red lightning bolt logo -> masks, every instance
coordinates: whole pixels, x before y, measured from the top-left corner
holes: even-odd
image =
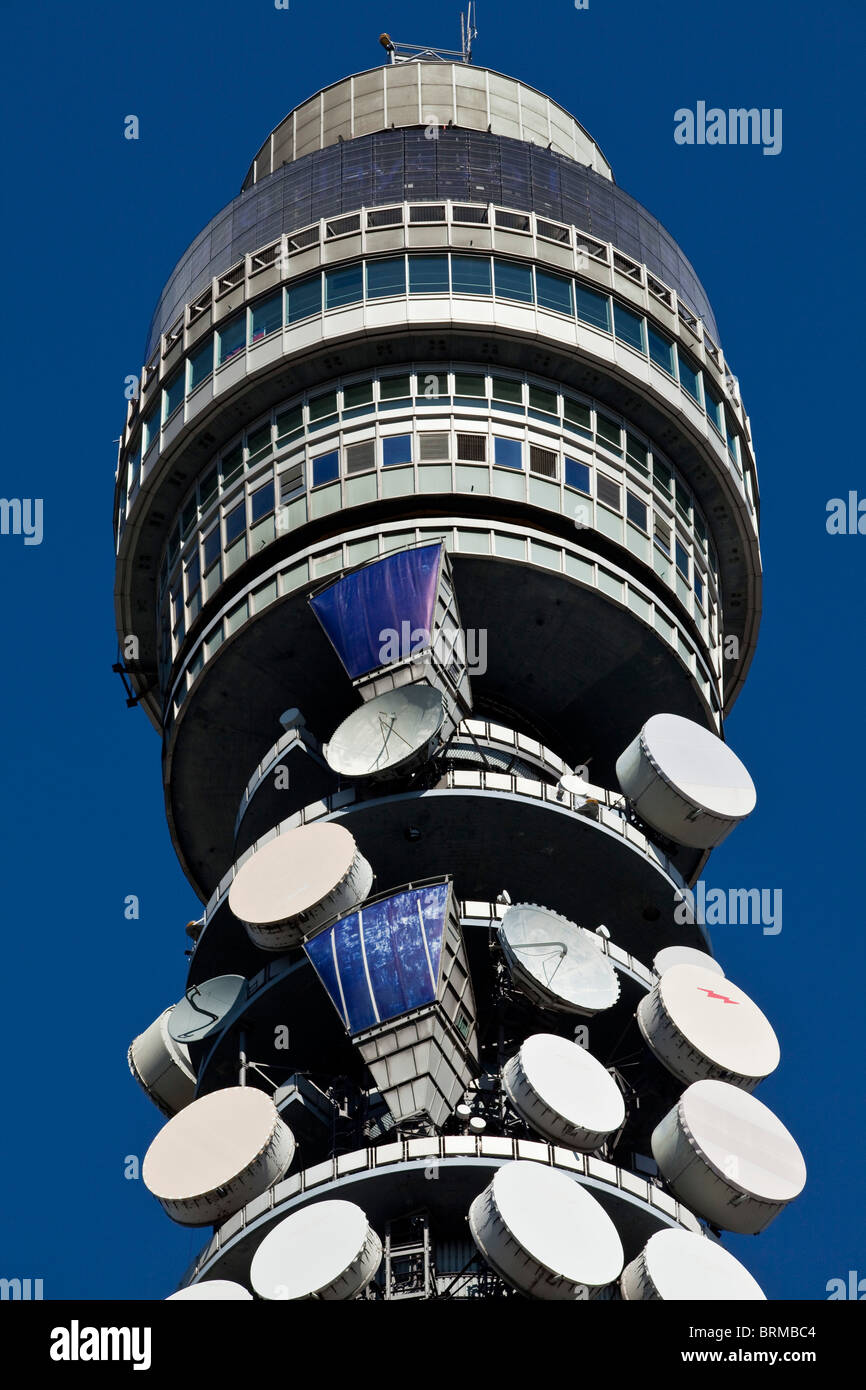
[[[710,989],[703,987],[696,987],[702,992],[706,993],[709,998],[717,999],[729,1004],[738,1004],[739,1001],[736,1001],[728,997],[715,992]]]

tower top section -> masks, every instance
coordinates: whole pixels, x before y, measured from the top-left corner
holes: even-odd
[[[545,94],[513,78],[463,61],[458,54],[451,58],[423,49],[414,60],[395,62],[341,79],[294,108],[269,135],[256,155],[244,179],[243,192],[286,165],[316,151],[369,134],[394,128],[422,127],[431,131],[446,127],[482,131],[526,141],[565,156],[613,181],[612,169],[597,143],[571,114]]]

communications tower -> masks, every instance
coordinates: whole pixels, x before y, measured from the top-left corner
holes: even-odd
[[[257,150],[238,195],[198,234],[165,285],[150,326],[139,397],[128,404],[115,496],[118,670],[162,738],[166,814],[180,864],[205,907],[187,930],[187,977],[165,975],[168,1008],[132,1042],[129,1066],[165,1117],[144,1161],[143,1180],[173,1220],[210,1229],[175,1298],[763,1298],[760,1288],[724,1247],[721,1232],[759,1232],[803,1186],[806,1171],[793,1138],[752,1091],[780,1060],[777,1040],[759,1007],[723,974],[688,896],[712,849],[753,809],[755,788],[722,732],[753,657],[761,608],[758,486],[748,418],[703,288],[685,255],[657,219],[618,186],[600,146],[560,104],[521,81],[471,63],[472,14],[456,54],[382,41],[388,62],[328,86],[290,112]]]

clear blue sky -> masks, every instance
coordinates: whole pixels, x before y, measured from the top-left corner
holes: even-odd
[[[317,3],[301,0],[278,12],[270,0],[153,0],[147,5],[45,3],[7,9],[3,23],[5,169],[2,495],[45,499],[42,546],[1,536],[4,920],[2,1276],[43,1277],[46,1297],[165,1297],[206,1236],[172,1226],[140,1183],[123,1179],[125,1155],[143,1155],[161,1120],[126,1072],[127,1041],[184,989],[183,926],[198,906],[175,861],[163,815],[159,741],[141,711],[127,711],[114,661],[112,493],[125,375],[139,370],[145,331],[160,288],[189,240],[237,191],[252,154],[285,112],[323,85],[382,61],[377,36],[456,47],[459,3]],[[826,500],[866,486],[860,418],[863,376],[863,8],[852,0],[728,0],[722,5],[596,0],[581,12],[568,0],[481,0],[475,60],[542,88],[574,113],[601,143],[619,182],[668,225],[704,279],[750,414],[762,487],[765,614],[758,655],[727,732],[758,784],[759,809],[710,861],[709,884],[784,890],[784,928],[777,937],[746,926],[716,929],[716,949],[728,973],[762,1004],[781,1036],[782,1067],[759,1091],[799,1139],[810,1171],[806,1193],[760,1237],[728,1240],[773,1298],[824,1299],[827,1280],[866,1266],[861,1219],[863,902],[863,584],[866,536],[828,536]],[[675,145],[674,110],[697,104],[783,108],[783,153],[767,158],[757,149]],[[140,896],[141,920],[124,920],[124,895]],[[140,141],[123,140],[125,115],[140,116]]]

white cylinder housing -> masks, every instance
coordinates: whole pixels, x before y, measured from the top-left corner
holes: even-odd
[[[502,1079],[505,1091],[514,1108],[536,1131],[552,1141],[576,1150],[591,1152],[623,1124],[625,1113],[623,1096],[615,1082],[603,1065],[585,1049],[555,1034],[535,1034],[526,1040],[519,1051],[503,1068]]]
[[[620,1288],[624,1301],[756,1301],[765,1299],[765,1295],[753,1277],[735,1257],[714,1241],[693,1232],[668,1228],[652,1235],[639,1255],[624,1269],[620,1279]]]
[[[133,1040],[129,1047],[127,1056],[131,1074],[164,1115],[171,1117],[186,1106],[193,1100],[197,1078],[192,1068],[187,1047],[171,1038],[168,1029],[168,1021],[174,1006],[170,1006],[140,1035]]]
[[[266,1235],[253,1256],[250,1273],[253,1289],[264,1300],[316,1299],[333,1301],[353,1299],[371,1282],[382,1260],[382,1244],[362,1209],[353,1203],[342,1200],[325,1200],[305,1207],[282,1220]]]

